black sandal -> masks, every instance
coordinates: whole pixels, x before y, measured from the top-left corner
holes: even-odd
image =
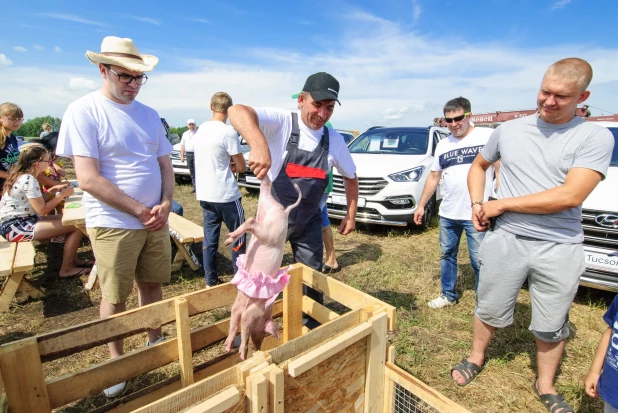
[[[575,411],[564,398],[561,394],[553,395],[555,394],[545,394],[541,395],[538,390],[535,381],[533,384],[533,388],[535,393],[550,413],[575,413]]]
[[[482,367],[464,358],[455,366],[451,370],[451,376],[458,386],[465,386],[475,379],[478,374],[483,370],[485,365],[485,361],[484,360]],[[453,370],[459,372],[464,379],[464,383],[460,383],[455,380],[452,375]]]

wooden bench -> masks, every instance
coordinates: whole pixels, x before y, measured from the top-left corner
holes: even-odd
[[[202,227],[174,213],[170,213],[168,220],[170,236],[178,247],[178,252],[173,262],[182,261],[186,261],[193,270],[198,270],[201,266],[197,258],[191,249],[191,243],[203,241],[204,235]]]
[[[0,292],[0,312],[4,312],[8,311],[10,303],[17,294],[26,295],[36,299],[44,296],[44,291],[36,287],[26,278],[25,273],[34,267],[35,248],[31,242],[9,242],[0,236],[0,277],[7,276]]]

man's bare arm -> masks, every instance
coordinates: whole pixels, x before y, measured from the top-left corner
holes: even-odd
[[[79,187],[100,201],[105,203],[121,211],[138,217],[143,224],[150,219],[150,209],[127,195],[100,174],[100,165],[98,159],[82,156],[73,156],[73,160],[78,181]]]
[[[507,198],[488,202],[483,205],[483,215],[488,218],[499,215],[506,211],[534,214],[549,214],[563,211],[581,205],[602,179],[602,174],[596,171],[585,168],[572,168],[567,175],[564,184],[538,193],[519,197]]]
[[[421,197],[416,210],[414,214],[414,221],[417,225],[421,225],[424,214],[424,210],[429,200],[433,195],[435,193],[438,186],[442,173],[441,171],[431,171],[425,183]]]
[[[244,173],[246,170],[246,163],[244,159],[243,153],[239,153],[231,156],[231,167],[233,164],[233,167],[232,172],[237,173]]]
[[[481,154],[478,154],[472,164],[469,171],[467,179],[471,203],[473,203],[472,208],[472,217],[471,217],[473,224],[478,231],[487,231],[489,224],[489,217],[485,218],[482,215],[481,206],[479,203],[483,203],[486,181],[486,171],[492,164],[484,159]]]
[[[234,128],[247,142],[251,149],[249,157],[248,165],[251,169],[258,179],[263,179],[270,168],[271,164],[271,158],[270,153],[266,139],[259,128],[259,123],[257,114],[252,107],[238,104],[236,104],[228,109],[228,118],[231,124]]]
[[[354,178],[349,178],[343,177],[344,182],[344,186],[347,202],[347,212],[340,225],[338,231],[341,235],[346,235],[352,232],[355,228],[355,222],[357,211],[359,188],[358,178],[355,174]]]
[[[164,227],[167,222],[171,208],[174,190],[174,173],[171,161],[168,155],[164,155],[157,158],[160,170],[162,183],[161,196],[161,204],[154,206],[150,212],[151,218],[143,224],[147,230],[157,231]]]

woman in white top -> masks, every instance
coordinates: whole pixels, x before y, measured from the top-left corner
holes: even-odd
[[[83,234],[77,227],[62,225],[61,215],[45,216],[61,203],[61,201],[73,193],[73,188],[69,185],[58,185],[49,189],[45,196],[41,192],[40,186],[35,177],[46,169],[48,165],[49,155],[45,148],[36,143],[22,149],[18,161],[11,169],[2,189],[4,195],[0,201],[0,234],[9,242],[24,242],[34,240],[45,240],[61,235],[66,235],[62,264],[58,275],[64,278],[84,275],[89,273],[92,262],[77,259],[77,251]]]

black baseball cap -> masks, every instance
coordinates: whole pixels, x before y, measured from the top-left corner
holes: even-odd
[[[309,76],[306,81],[302,91],[310,93],[311,97],[316,101],[329,100],[335,100],[341,105],[338,99],[339,88],[340,86],[338,81],[331,75],[325,72],[319,72]]]

